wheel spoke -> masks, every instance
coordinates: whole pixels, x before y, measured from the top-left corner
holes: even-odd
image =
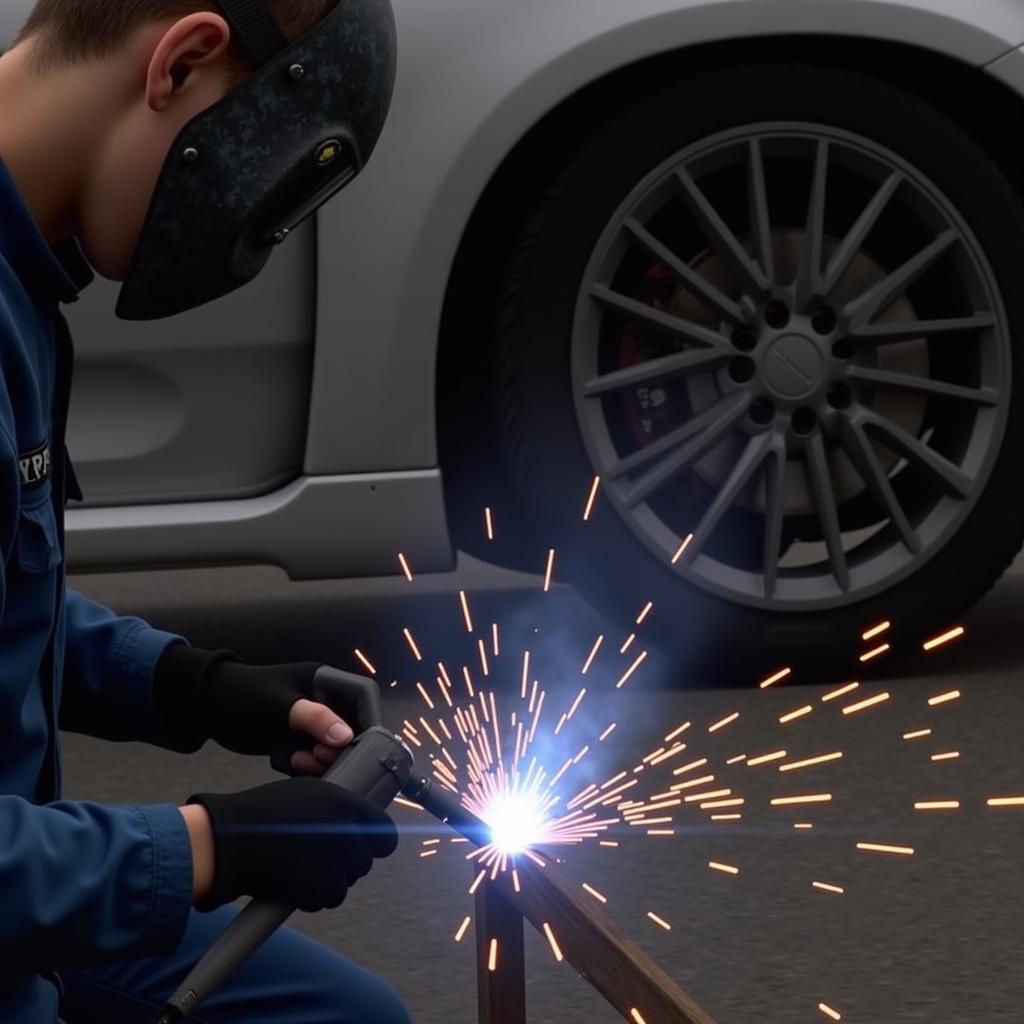
[[[834,253],[824,274],[823,295],[828,296],[834,290],[856,256],[868,235],[874,227],[902,180],[902,174],[895,170],[880,187]]]
[[[773,433],[765,467],[765,527],[763,561],[764,593],[767,598],[774,595],[777,584],[785,509],[785,493],[787,462],[785,439],[780,433]]]
[[[843,447],[858,473],[899,533],[904,544],[915,556],[921,552],[921,542],[909,521],[893,490],[889,479],[861,425],[846,416],[842,418],[840,437]]]
[[[737,324],[743,321],[743,314],[740,306],[723,293],[699,273],[689,266],[636,220],[630,217],[624,224],[625,228],[648,253],[665,265],[682,281],[693,295],[710,311],[720,318]]]
[[[686,550],[687,557],[691,559],[714,531],[723,516],[750,480],[769,452],[771,444],[771,434],[761,434],[749,438],[727,479],[722,485],[696,527],[692,532],[692,540]]]
[[[751,140],[749,151],[748,176],[748,193],[749,215],[758,261],[766,279],[770,282],[774,279],[774,261],[769,210],[768,206],[763,157],[759,141],[755,138]]]
[[[994,405],[998,403],[999,393],[993,388],[970,388],[935,379],[852,365],[848,367],[848,376],[852,378],[886,390],[908,391],[922,394],[961,400],[981,405]]]
[[[820,523],[833,573],[842,592],[848,591],[850,586],[849,573],[838,517],[838,511],[829,472],[821,431],[816,431],[809,441],[805,451],[806,463]]]
[[[927,444],[885,416],[862,406],[854,416],[855,422],[882,435],[889,447],[912,463],[928,471],[941,482],[950,493],[961,498],[966,498],[972,490],[973,482],[969,476],[953,463]]]
[[[761,269],[748,255],[732,231],[720,216],[686,170],[678,169],[675,173],[675,179],[681,187],[684,200],[717,252],[726,260],[735,275],[737,282],[743,290],[752,291],[762,296],[767,295],[770,289],[770,282]]]
[[[676,337],[709,347],[728,348],[727,338],[717,332],[687,320],[659,310],[640,301],[614,291],[606,285],[593,285],[590,290],[591,296],[598,301],[644,321],[652,327]]]
[[[613,481],[631,473],[677,448],[693,437],[724,419],[731,423],[746,410],[749,403],[744,393],[724,398],[663,437],[614,464],[605,474],[606,480]]]
[[[908,260],[900,267],[873,285],[860,296],[847,304],[843,310],[843,316],[851,330],[855,330],[883,312],[939,259],[958,239],[957,233],[951,228],[939,235],[934,241]]]
[[[803,250],[795,281],[795,303],[797,309],[802,310],[821,295],[821,270],[822,260],[829,146],[827,141],[823,139],[818,142],[809,202]]]
[[[851,332],[850,337],[862,343],[881,344],[901,342],[941,334],[977,330],[995,326],[995,317],[990,314],[977,314],[969,317],[916,321],[900,321],[866,324]]]
[[[636,385],[682,376],[700,369],[707,369],[730,358],[732,354],[715,349],[691,349],[644,362],[594,378],[584,385],[583,394],[589,398]]]
[[[641,476],[623,496],[624,503],[631,508],[644,501],[671,479],[722,441],[724,437],[749,406],[750,398],[743,393],[735,403],[702,426],[701,432]]]

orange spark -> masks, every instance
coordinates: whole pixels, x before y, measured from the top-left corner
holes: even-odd
[[[813,709],[811,705],[806,705],[780,716],[779,720],[780,724],[784,724],[803,716],[811,713]]]
[[[748,758],[747,763],[748,766],[755,766],[772,761],[781,759],[787,756],[786,750],[778,750],[773,752],[753,758]]]
[[[863,663],[871,660],[890,650],[890,644],[884,643],[860,655],[859,660]]]
[[[464,590],[459,590],[460,601],[466,624],[467,632],[471,633],[474,631],[467,599],[466,594]]]
[[[653,912],[648,911],[646,916],[655,923],[667,931],[671,931],[671,925],[662,918]]]
[[[494,540],[494,535],[492,511],[490,507],[485,507],[485,529],[488,540]]]
[[[864,632],[861,638],[864,641],[868,641],[888,630],[891,626],[891,622],[886,620]]]
[[[687,721],[664,737],[666,743],[671,741],[683,732],[691,727],[691,721]]]
[[[914,807],[915,810],[934,810],[957,809],[961,808],[959,800],[947,800],[945,801],[923,801],[915,802]]]
[[[778,771],[790,771],[843,758],[843,752],[838,751],[836,752],[800,761],[783,764],[778,766]]]
[[[710,726],[709,725],[708,732],[712,733],[730,724],[739,718],[740,712],[736,711]]]
[[[840,894],[844,894],[845,890],[843,887],[837,886],[822,882],[814,881],[811,886],[822,890]]]
[[[548,592],[550,588],[553,567],[555,555],[555,549],[549,549],[544,584],[543,588],[544,592]]]
[[[582,883],[582,888],[595,898],[597,899],[602,903],[607,903],[607,898],[597,890],[587,883]]]
[[[929,706],[933,706],[957,699],[961,696],[960,690],[951,690],[928,699]]]
[[[832,801],[832,794],[826,793],[824,794],[812,794],[796,796],[773,798],[770,803],[774,806],[826,802]]]
[[[398,555],[398,559],[404,574],[409,582],[413,581],[413,575],[404,554],[400,553]]]
[[[828,702],[854,690],[860,686],[859,682],[852,682],[841,687],[822,696],[822,702]]]
[[[639,614],[635,621],[637,625],[641,625],[653,608],[653,601],[649,600]]]
[[[488,966],[488,970],[493,973],[496,969],[497,961],[498,941],[495,937],[490,940]]]
[[[640,665],[647,657],[647,651],[643,651],[634,661],[630,667],[623,675],[616,684],[616,688],[621,688],[629,679]]]
[[[604,637],[603,634],[597,637],[591,650],[582,668],[581,673],[585,675],[589,669],[603,641]]]
[[[733,866],[713,861],[709,861],[708,864],[709,868],[734,875],[739,875],[739,869]]]
[[[890,694],[887,692],[883,692],[843,708],[843,714],[846,715],[855,713],[859,711],[886,701],[890,699]]]
[[[904,855],[912,855],[914,852],[913,848],[906,847],[892,846],[882,844],[862,843],[856,843],[857,849],[872,852],[890,853]]]
[[[791,674],[792,670],[790,667],[785,667],[758,683],[760,688],[766,688],[787,677]]]
[[[562,954],[549,923],[543,922],[543,929],[548,940],[550,946],[557,962],[561,962],[563,958]]]
[[[931,735],[932,731],[930,728],[926,728],[920,730],[903,734],[903,740],[909,740],[919,738]]]
[[[676,564],[681,558],[693,540],[693,534],[691,533],[684,538],[671,559],[671,564]]]
[[[581,701],[586,693],[586,688],[581,688],[574,701],[566,717],[567,720],[571,720]]]
[[[841,1014],[825,1003],[819,1003],[818,1008],[822,1013],[834,1020],[837,1021],[841,1020]]]
[[[1011,797],[996,797],[987,799],[987,805],[991,807],[1016,806],[1024,806],[1024,796],[1015,796]]]
[[[950,630],[923,643],[923,650],[927,652],[965,634],[965,627],[959,626]]]
[[[947,752],[932,754],[931,758],[932,762],[937,761],[954,759],[958,759],[960,756],[960,751],[949,751]]]
[[[357,648],[354,652],[356,657],[357,657],[372,675],[375,675],[377,670],[361,651]]]
[[[407,628],[403,628],[403,633],[417,661],[422,661],[422,655],[409,629]]]
[[[600,476],[595,476],[591,488],[586,506],[583,515],[583,520],[588,522],[595,502],[597,496],[600,483]]]

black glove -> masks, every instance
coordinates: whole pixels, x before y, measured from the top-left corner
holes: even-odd
[[[185,802],[202,804],[211,819],[215,851],[213,888],[196,909],[206,912],[244,895],[297,906],[308,913],[341,905],[349,887],[369,872],[373,859],[390,856],[397,847],[398,834],[392,819],[375,804],[354,793],[315,777],[281,780],[233,794],[194,794]]]
[[[277,770],[290,773],[290,752],[302,749],[312,750],[315,742],[311,736],[291,730],[288,723],[290,709],[298,699],[307,699],[326,704],[358,733],[382,721],[379,689],[374,681],[353,674],[317,673],[324,665],[310,662],[263,666],[247,665],[231,650],[206,651],[177,642],[166,647],[156,666],[153,685],[154,699],[160,722],[179,745],[197,749],[208,738],[234,752],[244,754],[277,754],[273,763]]]

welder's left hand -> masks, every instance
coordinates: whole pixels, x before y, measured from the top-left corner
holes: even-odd
[[[157,664],[154,680],[154,696],[161,721],[172,731],[212,739],[231,751],[244,754],[278,754],[273,765],[283,772],[280,751],[290,752],[290,774],[322,775],[353,740],[353,727],[360,732],[379,721],[379,706],[365,692],[374,685],[366,679],[367,688],[321,678],[314,687],[314,677],[321,664],[309,662],[259,666],[245,664],[230,650],[204,651],[175,642],[166,649]]]

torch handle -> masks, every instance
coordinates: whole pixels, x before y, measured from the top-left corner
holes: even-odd
[[[188,975],[152,1024],[175,1024],[192,1012],[214,991],[265,941],[283,924],[296,908],[285,904],[253,899],[249,902]],[[383,727],[374,726],[361,733],[323,776],[323,780],[362,795],[385,810],[400,790],[406,786],[412,766],[412,758],[404,744]]]

